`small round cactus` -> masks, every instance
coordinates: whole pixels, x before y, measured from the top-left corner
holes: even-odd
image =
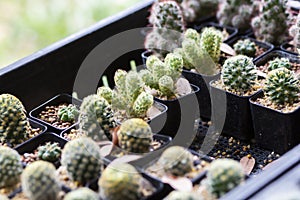
[[[193,167],[193,155],[187,150],[182,147],[178,146],[174,146],[167,148],[162,154],[158,161],[159,164],[163,167],[166,174],[174,176],[183,176],[188,173],[192,171]]]
[[[22,174],[21,181],[22,179],[22,188],[26,196],[31,200],[38,200],[43,199],[52,200],[56,200],[60,191],[60,185],[57,178],[55,174],[56,172],[54,165],[45,161],[36,161],[26,167]]]
[[[118,132],[118,141],[119,145],[123,150],[134,153],[146,153],[150,151],[151,141],[152,143],[153,138],[153,134],[150,126],[144,120],[137,118],[133,118],[128,120],[127,120],[122,123]]]
[[[238,40],[234,45],[234,49],[237,54],[245,55],[251,57],[255,57],[256,51],[256,47],[255,42],[253,42],[249,39],[244,39],[242,40]]]
[[[230,88],[231,90],[244,92],[250,90],[251,88],[255,83],[257,79],[256,67],[253,62],[252,59],[246,56],[242,55],[237,55],[226,60],[222,68],[221,77],[221,79],[224,85]]]
[[[64,148],[62,152],[61,161],[62,166],[66,167],[69,174],[73,181],[75,181],[80,185],[84,185],[88,182],[93,180],[100,176],[102,168],[102,163],[100,153],[100,149],[96,142],[91,139],[87,137],[81,137],[73,140],[67,143]]]
[[[79,111],[76,107],[75,105],[70,104],[70,105],[63,107],[62,108],[58,110],[58,116],[61,121],[66,122],[74,122],[78,116],[79,115]]]
[[[202,200],[202,199],[199,194],[191,193],[193,192],[177,191],[173,191],[165,198],[163,199],[166,200]]]
[[[38,157],[41,161],[42,160],[50,162],[54,162],[56,161],[60,158],[61,154],[61,150],[62,151],[58,143],[53,143],[49,142],[44,145],[39,147],[38,148]]]
[[[20,180],[20,176],[22,172],[22,165],[20,155],[14,150],[8,147],[0,146],[0,188],[11,188],[15,186]]]
[[[230,159],[218,159],[212,162],[207,174],[207,180],[208,188],[210,192],[218,197],[222,196],[229,191],[243,182],[244,178],[244,172],[242,167],[240,163],[234,160]]]
[[[117,163],[119,164],[110,165],[104,170],[98,182],[100,190],[100,194],[101,198],[108,200],[124,200],[122,199],[131,200],[137,200],[141,198],[141,193],[140,186],[142,182],[142,177],[139,173],[134,167],[129,164],[125,163]]]
[[[82,187],[84,188],[80,188],[70,192],[64,197],[64,200],[99,200],[99,198],[98,194],[91,190],[92,189],[86,188]]]
[[[292,104],[297,101],[299,100],[299,91],[300,93],[299,85],[299,81],[295,75],[293,71],[291,71],[286,68],[278,68],[268,73],[264,89],[265,93],[265,94],[270,100],[272,102],[279,105]]]
[[[268,62],[268,71],[271,71],[278,68],[284,67],[288,69],[292,69],[290,68],[292,67],[290,62],[288,58],[275,58],[275,59]]]

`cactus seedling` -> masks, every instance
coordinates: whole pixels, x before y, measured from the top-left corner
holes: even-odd
[[[292,69],[290,68],[292,67],[290,62],[288,58],[276,58],[273,60],[269,61],[268,66],[268,71],[271,71],[275,69],[283,67],[288,69]]]
[[[58,116],[61,121],[66,122],[71,122],[76,121],[74,120],[78,117],[79,113],[79,112],[75,105],[70,104],[70,105],[63,107],[58,110]]]
[[[92,190],[88,188],[83,187],[78,189],[77,189],[68,193],[64,198],[64,200],[99,200],[99,198],[98,194],[93,191]]]
[[[265,94],[270,100],[272,102],[278,105],[284,105],[288,104],[291,105],[299,100],[299,81],[296,77],[293,71],[291,71],[286,68],[282,67],[274,70],[268,73],[264,89],[265,93]]]
[[[210,192],[218,197],[220,197],[235,187],[243,182],[244,178],[244,172],[242,167],[240,163],[234,160],[230,159],[218,159],[214,161],[211,164],[210,168],[208,169],[207,178],[208,188]]]
[[[256,51],[256,46],[254,42],[253,42],[249,39],[245,39],[243,40],[238,40],[234,45],[234,49],[237,54],[245,55],[251,57],[255,57]]]
[[[42,160],[50,162],[54,162],[58,160],[60,158],[61,154],[61,149],[58,143],[52,143],[52,144],[49,142],[44,145],[39,147],[38,148],[38,157],[41,161]]]
[[[58,196],[58,194],[60,190],[60,185],[55,174],[55,168],[52,164],[45,161],[36,161],[26,167],[22,174],[22,188],[26,196],[31,200],[47,199],[48,200],[56,200]]]

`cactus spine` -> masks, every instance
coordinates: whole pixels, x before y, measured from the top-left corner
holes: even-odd
[[[251,57],[255,57],[256,53],[256,46],[254,42],[253,42],[249,39],[244,39],[242,40],[238,40],[234,45],[234,49],[237,54],[245,55]]]

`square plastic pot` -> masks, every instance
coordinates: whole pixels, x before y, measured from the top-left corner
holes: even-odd
[[[289,44],[289,42],[287,42],[283,43],[281,46],[280,44],[280,49],[291,54],[298,55],[298,53],[296,52],[294,52],[290,50],[287,49],[289,48],[293,48],[293,45]]]
[[[300,128],[300,108],[299,108],[292,112],[288,113],[283,113],[273,109],[266,107],[255,102],[256,98],[261,98],[265,95],[261,92],[262,93],[257,94],[250,99],[251,110],[252,114],[254,129],[256,143],[263,148],[275,151],[276,152],[282,154],[286,152],[295,146],[300,143],[300,136],[299,132]]]

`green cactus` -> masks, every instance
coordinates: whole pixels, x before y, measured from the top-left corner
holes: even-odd
[[[166,200],[202,200],[202,199],[199,194],[198,194],[191,192],[182,191],[178,191],[174,190],[176,191],[172,191],[168,196],[163,199]]]
[[[76,182],[80,185],[84,185],[100,176],[102,168],[102,163],[100,153],[100,149],[96,142],[91,139],[87,137],[80,137],[68,142],[65,146],[62,152],[61,161],[62,166],[66,167],[68,173],[72,179],[72,180]]]
[[[159,86],[159,90],[162,94],[163,95],[168,97],[169,98],[173,96],[175,96],[175,91],[174,82],[172,78],[170,76],[164,75],[164,76],[160,78],[158,84]]]
[[[234,47],[235,52],[238,54],[245,55],[251,57],[255,57],[256,53],[256,46],[255,42],[253,42],[249,39],[242,39],[240,40],[239,40],[235,43],[233,47]]]
[[[222,196],[232,189],[240,184],[244,181],[244,172],[242,167],[240,163],[234,160],[230,159],[217,159],[211,163],[211,165],[207,173],[207,183],[208,189],[210,192],[218,197]]]
[[[252,60],[253,59],[243,55],[237,55],[226,60],[222,68],[221,77],[221,79],[224,85],[228,87],[232,90],[239,92],[245,92],[250,90],[256,82],[257,78],[256,67],[253,62]]]
[[[294,50],[297,50],[298,54],[300,50],[300,14],[298,14],[296,21],[296,23],[292,25],[289,29],[289,35],[293,38],[293,42]]]
[[[166,174],[174,176],[183,176],[188,173],[192,171],[193,167],[193,155],[187,150],[182,147],[178,146],[174,146],[167,148],[162,154],[158,161],[158,162],[163,168]]]
[[[289,24],[290,24],[290,15],[287,8],[287,0],[267,0],[263,2],[263,7],[260,11],[258,16],[252,19],[251,25],[254,32],[256,38],[264,42],[268,42],[273,44],[278,45],[282,43],[287,40]]]
[[[98,182],[100,190],[100,195],[102,199],[109,200],[124,200],[122,199],[131,200],[137,200],[141,198],[141,191],[140,186],[142,182],[142,176],[138,172],[132,165],[125,163],[116,163],[116,164],[108,166],[103,172]]]
[[[137,118],[133,118],[127,120],[122,123],[118,132],[118,138],[119,146],[124,150],[128,152],[137,153],[146,153],[150,151],[150,147],[153,139],[153,134],[150,126],[144,120]]]
[[[102,97],[108,101],[108,103],[112,103],[113,94],[113,90],[109,87],[108,81],[106,76],[103,76],[102,78],[103,86],[98,88],[97,91],[97,96],[98,94],[101,98]]]
[[[145,114],[150,107],[154,104],[154,100],[152,95],[145,92],[142,92],[135,100],[133,104],[132,110],[133,109],[135,117],[136,116],[146,116],[146,114]]]
[[[173,79],[171,80],[176,80],[181,76],[183,68],[183,60],[182,56],[181,56],[177,54],[170,53],[168,54],[167,54],[164,60],[165,65],[168,66],[168,69],[166,69],[167,73],[167,75],[171,77]]]
[[[77,189],[68,193],[64,198],[64,200],[99,200],[99,198],[98,194],[91,190],[92,189],[82,187],[82,188]]]
[[[87,136],[97,141],[100,140],[106,140],[107,138],[111,139],[111,137],[110,130],[116,126],[116,122],[115,122],[112,109],[110,104],[103,98],[98,95],[94,94],[88,96],[84,98],[80,108],[79,123],[79,129],[83,131]]]
[[[299,99],[299,81],[295,75],[293,71],[291,71],[286,68],[282,67],[274,70],[268,73],[264,88],[265,94],[270,100],[272,102],[278,105],[282,105],[291,104],[298,101]]]
[[[69,104],[71,105],[65,106],[59,109],[57,114],[60,120],[64,122],[74,122],[78,116],[79,115],[79,111],[75,105]]]
[[[38,157],[41,161],[42,160],[50,162],[54,162],[58,160],[60,158],[61,154],[61,148],[57,142],[51,144],[51,142],[47,142],[45,145],[38,147]]]
[[[49,200],[56,200],[60,191],[60,185],[58,180],[55,174],[56,172],[54,165],[45,161],[36,161],[26,167],[22,174],[21,181],[22,179],[22,187],[23,191],[27,197],[31,200],[38,200],[42,199]]]
[[[290,70],[292,67],[290,62],[288,58],[276,58],[268,62],[268,71],[271,71],[278,68],[284,67]]]
[[[20,100],[14,96],[10,94],[1,94],[0,97],[0,143],[13,147],[19,144],[24,142],[30,138],[31,128],[29,122],[29,121],[26,116],[26,112],[24,107]]]
[[[14,150],[8,147],[0,146],[0,188],[13,188],[20,180],[20,176],[22,172],[23,166],[22,168],[21,158],[19,154]]]
[[[222,0],[220,3],[220,8],[217,13],[217,20],[218,18],[220,24],[222,25],[235,27],[241,30],[246,30],[252,27],[250,26],[252,18],[257,14],[258,7],[255,2],[254,0]]]

